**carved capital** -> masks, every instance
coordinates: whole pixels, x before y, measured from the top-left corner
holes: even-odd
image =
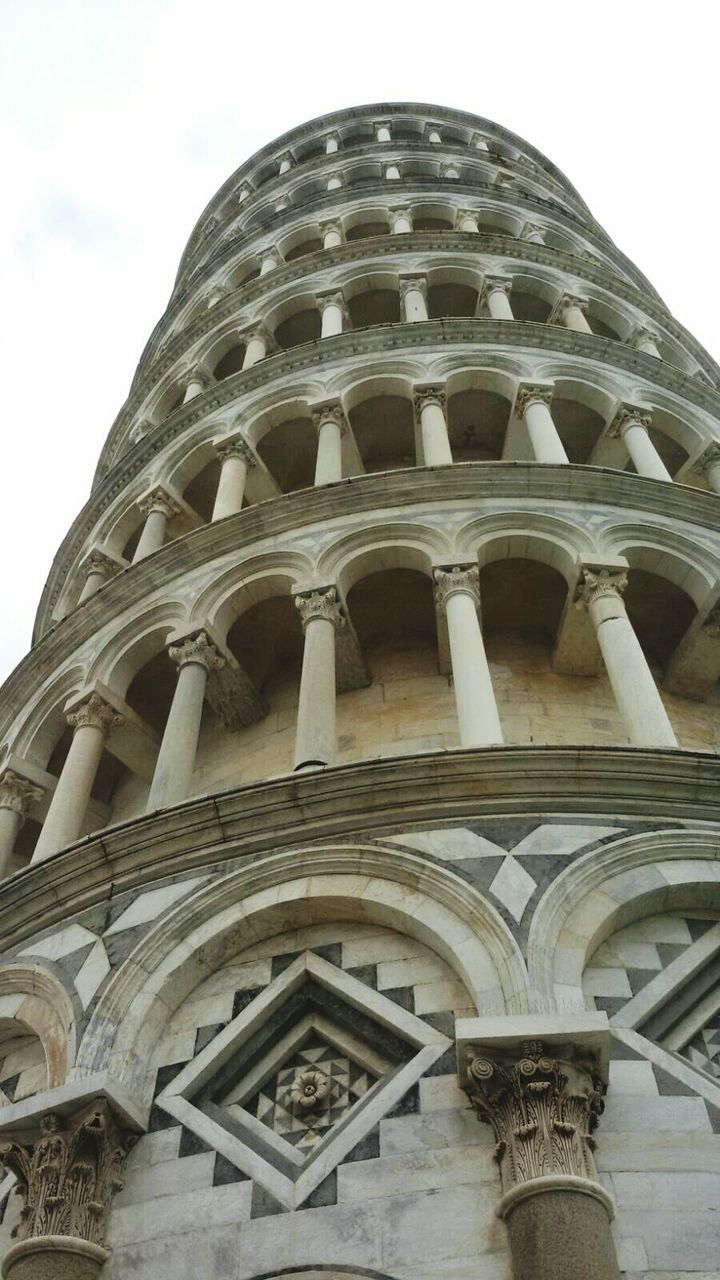
[[[411,227],[413,222],[411,209],[406,209],[401,208],[388,211],[389,224],[392,232],[398,220],[407,221]]]
[[[203,630],[183,640],[179,644],[170,646],[168,650],[169,657],[181,668],[186,665],[192,663],[203,666],[209,672],[220,669],[225,666],[225,660]]]
[[[345,625],[345,621],[335,586],[326,589],[299,594],[294,597],[294,602],[299,614],[304,631],[310,622],[318,618],[332,622],[336,628]]]
[[[621,596],[627,588],[628,582],[628,573],[622,570],[606,569],[591,570],[583,567],[576,589],[574,601],[577,608],[587,608],[596,601],[604,597],[612,597]]]
[[[214,380],[208,371],[201,366],[196,366],[191,369],[185,370],[181,377],[181,384],[186,390],[191,384],[195,383],[206,389]]]
[[[512,288],[512,280],[501,276],[492,276],[486,275],[484,279],[482,289],[480,295],[480,304],[485,303],[491,293],[498,292],[502,292],[509,296]]]
[[[413,403],[416,417],[420,419],[423,409],[429,406],[438,406],[445,414],[447,400],[444,386],[440,385],[415,386]]]
[[[238,203],[243,203],[251,194],[252,196],[254,190],[248,182],[243,182],[237,189],[235,197]]]
[[[563,317],[566,311],[571,308],[575,308],[585,314],[589,304],[587,299],[568,293],[561,295],[556,301],[549,315],[547,323],[552,324],[559,324],[563,323]]]
[[[242,341],[247,346],[252,341],[258,341],[264,344],[266,353],[270,352],[273,348],[274,344],[274,338],[262,323],[259,323],[239,335]]]
[[[695,463],[693,469],[698,475],[706,475],[710,469],[720,464],[720,443],[712,442],[704,451]]]
[[[637,348],[644,342],[651,342],[657,346],[660,339],[657,333],[639,325],[631,335],[630,339],[631,345]]]
[[[479,210],[465,209],[457,209],[455,217],[455,229],[460,229],[462,222],[467,219],[472,219],[477,225],[479,214]]]
[[[105,1100],[97,1100],[67,1121],[52,1112],[42,1116],[40,1137],[32,1144],[13,1142],[0,1149],[0,1160],[17,1178],[16,1191],[24,1201],[20,1219],[12,1234],[18,1241],[59,1236],[74,1238],[104,1247],[108,1215],[113,1192],[122,1189],[125,1159],[136,1138],[120,1127]]]
[[[337,234],[344,240],[344,229],[341,221],[337,220],[327,220],[319,224],[320,235],[323,239],[326,234],[333,232]]]
[[[453,180],[456,180],[460,178],[460,171],[457,164],[451,162],[440,165],[440,177]]]
[[[476,564],[466,564],[443,568],[436,568],[433,574],[435,585],[435,593],[438,606],[445,611],[449,597],[457,593],[470,594],[477,608],[479,604],[479,570]]]
[[[130,440],[132,444],[136,443],[140,440],[152,430],[154,425],[148,418],[141,418],[133,427],[130,433]]]
[[[272,261],[273,265],[276,267],[283,265],[283,260],[278,250],[274,247],[270,246],[261,251],[259,255],[262,263],[268,261]]]
[[[138,505],[142,513],[147,516],[153,511],[160,511],[169,519],[180,513],[181,508],[177,501],[173,498],[163,486],[158,486],[143,498],[139,500]]]
[[[426,277],[419,275],[413,276],[399,276],[399,290],[401,299],[404,301],[409,292],[419,292],[427,300],[427,282]]]
[[[345,319],[348,315],[348,311],[342,291],[337,290],[317,294],[317,301],[319,310],[322,316],[327,307],[332,306],[338,307]]]
[[[604,1106],[604,1089],[595,1055],[589,1050],[576,1050],[572,1044],[546,1052],[542,1040],[523,1042],[519,1049],[485,1055],[469,1048],[466,1092],[479,1119],[492,1125],[496,1141],[495,1157],[499,1165],[504,1193],[532,1179],[556,1175],[567,1175],[597,1180],[593,1151],[596,1145],[593,1135]]]
[[[648,410],[628,404],[623,404],[618,409],[607,431],[607,438],[621,438],[629,427],[638,426],[647,430],[651,424],[651,415]]]
[[[554,386],[527,384],[520,384],[515,405],[515,413],[518,418],[522,419],[529,405],[533,403],[540,403],[549,407],[552,402],[554,391]]]
[[[118,727],[124,723],[124,718],[119,712],[96,693],[92,693],[78,708],[66,716],[67,723],[75,730],[86,727],[91,727],[99,729],[107,736],[113,728]]]
[[[344,408],[339,400],[332,400],[313,408],[312,419],[315,429],[319,432],[323,424],[331,422],[338,426],[343,435],[349,430]]]
[[[544,229],[538,225],[530,222],[526,222],[523,227],[520,234],[520,239],[525,241],[529,240],[532,236],[538,236],[544,239]]]
[[[246,441],[240,437],[222,441],[215,445],[215,450],[218,458],[222,462],[231,457],[236,457],[244,461],[248,469],[254,468],[257,464],[257,458]]]
[[[114,575],[118,567],[116,563],[108,555],[97,549],[90,552],[83,564],[82,571],[86,577],[94,574],[101,575],[105,580]]]
[[[44,788],[34,784],[11,769],[6,769],[0,776],[0,808],[10,809],[24,820],[32,808],[42,797],[44,793]]]

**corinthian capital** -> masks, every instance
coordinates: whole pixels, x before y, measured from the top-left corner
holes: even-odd
[[[162,485],[158,485],[137,502],[142,513],[147,516],[153,511],[159,511],[169,519],[180,513],[181,507],[175,499]]]
[[[652,420],[650,412],[646,409],[629,404],[622,404],[618,409],[607,431],[608,438],[622,437],[625,431],[631,426],[641,426],[647,430],[650,426]]]
[[[477,608],[479,604],[479,570],[476,564],[465,564],[444,568],[436,568],[433,574],[435,585],[436,600],[440,608],[445,611],[449,597],[457,593],[470,594]]]
[[[627,571],[606,568],[595,570],[583,567],[576,589],[574,601],[577,608],[587,608],[591,604],[604,597],[622,596],[628,584]]]
[[[485,275],[479,301],[481,305],[487,301],[489,294],[496,292],[502,292],[507,295],[511,292],[512,286],[512,280],[506,277]]]
[[[40,1135],[34,1143],[12,1142],[0,1150],[1,1161],[17,1178],[17,1190],[23,1201],[22,1215],[14,1231],[17,1252],[29,1257],[31,1251],[19,1243],[42,1238],[45,1249],[52,1252],[52,1241],[59,1236],[77,1241],[77,1254],[98,1266],[106,1259],[105,1235],[112,1194],[123,1187],[123,1172],[126,1156],[136,1137],[121,1129],[105,1100],[97,1100],[67,1121],[54,1113],[47,1113],[40,1119]],[[42,1261],[38,1253],[39,1269],[26,1274],[71,1274],[69,1270],[42,1270]],[[90,1277],[94,1269],[81,1269],[71,1273]],[[7,1274],[12,1247],[4,1262],[3,1273]],[[79,1242],[84,1242],[96,1248],[84,1251]],[[56,1245],[59,1257],[66,1251]]]
[[[425,299],[427,296],[427,281],[425,277],[420,275],[414,275],[412,276],[401,276],[399,279],[399,287],[400,297],[404,300],[408,292],[420,292]]]
[[[711,442],[695,463],[693,469],[698,475],[706,475],[711,468],[720,464],[720,444],[716,442]]]
[[[73,711],[66,715],[67,723],[74,729],[89,727],[100,729],[106,737],[113,728],[118,727],[124,723],[124,717],[118,713],[114,707],[107,702],[97,693],[93,693]]]
[[[547,323],[552,324],[559,323],[563,323],[563,315],[568,309],[573,308],[580,310],[584,314],[589,306],[588,299],[568,293],[564,293],[558,298],[555,303],[548,318]]]
[[[508,1052],[494,1051],[486,1056],[469,1049],[466,1071],[466,1092],[479,1119],[492,1125],[496,1141],[496,1154],[505,1193],[533,1179],[555,1175],[573,1176],[596,1181],[593,1134],[603,1109],[604,1086],[600,1078],[598,1061],[590,1049],[578,1050],[571,1044],[546,1051],[542,1040],[530,1040]]]
[[[340,430],[343,435],[348,429],[348,423],[342,403],[338,400],[332,400],[319,405],[314,406],[312,413],[312,419],[315,429],[319,432],[321,427],[328,422],[334,423]]]
[[[248,444],[242,437],[236,436],[219,442],[214,446],[218,459],[222,462],[229,458],[234,457],[240,458],[250,470],[257,465],[257,458]]]
[[[428,385],[414,387],[414,408],[416,416],[420,419],[423,409],[429,406],[438,406],[444,413],[446,408],[446,393],[443,385]]]
[[[541,403],[549,407],[552,402],[554,391],[554,385],[525,383],[519,386],[515,407],[515,413],[518,418],[522,419],[528,406],[533,403]]]
[[[347,306],[342,291],[337,290],[317,294],[318,306],[321,316],[327,307],[332,306],[339,308],[345,319],[348,315]]]
[[[33,805],[41,799],[45,789],[34,784],[11,769],[6,769],[0,776],[0,808],[10,809],[23,819],[27,816]]]
[[[204,667],[208,672],[220,669],[225,666],[225,659],[210,640],[206,632],[200,631],[182,640],[178,645],[171,645],[168,650],[169,657],[181,667],[189,663],[193,663]]]
[[[336,588],[332,587],[326,589],[299,594],[294,597],[294,602],[299,614],[304,631],[310,622],[316,619],[321,619],[329,621],[337,628],[344,625],[345,621],[339,601]]]
[[[114,575],[118,568],[117,563],[109,556],[98,549],[94,549],[88,555],[82,566],[82,571],[86,577],[94,574],[102,575],[105,580]]]

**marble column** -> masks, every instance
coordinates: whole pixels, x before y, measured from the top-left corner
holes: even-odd
[[[401,304],[403,317],[406,322],[428,321],[427,296],[427,287],[425,278],[421,276],[401,276],[399,283]]]
[[[671,482],[672,478],[660,457],[648,433],[648,429],[651,424],[651,414],[646,410],[630,405],[621,405],[607,432],[609,438],[616,437],[622,440],[638,474],[650,478]]]
[[[528,1040],[513,1044],[509,1036],[504,1047],[467,1047],[463,1084],[478,1119],[492,1126],[496,1143],[495,1153],[503,1190],[496,1212],[507,1224],[514,1280],[618,1280],[620,1276],[610,1225],[614,1212],[612,1200],[599,1181],[593,1154],[596,1145],[593,1135],[603,1109],[604,1084],[601,1079],[597,1053],[588,1046],[569,1043],[546,1047],[542,1040]]]
[[[0,775],[0,878],[7,876],[10,862],[18,835],[31,809],[43,796],[44,790],[8,767]]]
[[[554,387],[529,384],[520,384],[515,406],[515,415],[525,422],[533,451],[536,462],[568,464],[568,458],[550,411]]]
[[[389,221],[392,234],[406,234],[412,232],[413,228],[411,211],[406,209],[389,210]]]
[[[246,334],[245,341],[246,347],[242,367],[243,371],[252,367],[267,356],[271,341],[269,335],[261,324]]]
[[[577,332],[593,333],[585,315],[588,305],[588,300],[569,294],[563,294],[556,302],[548,319],[548,323],[557,323]]]
[[[524,224],[521,232],[520,239],[530,243],[541,244],[545,244],[544,236],[541,228],[534,224],[528,222]]]
[[[212,309],[215,306],[228,294],[229,290],[224,286],[220,285],[215,285],[209,291],[207,297],[207,305],[208,309]]]
[[[386,180],[399,180],[401,176],[399,167],[397,163],[394,162],[389,164],[385,167],[385,176]]]
[[[200,395],[210,384],[210,376],[204,369],[197,368],[186,375],[186,387],[183,399],[183,405]]]
[[[326,191],[332,191],[341,189],[343,185],[343,180],[341,174],[335,173],[328,178]]]
[[[169,657],[178,665],[178,678],[155,769],[146,809],[151,811],[182,802],[187,798],[194,768],[207,681],[210,672],[222,668],[226,663],[203,630],[168,648]]]
[[[321,338],[336,336],[343,332],[344,324],[348,317],[348,313],[342,293],[338,290],[318,295],[318,305],[321,315]]]
[[[695,472],[705,478],[710,489],[716,494],[720,494],[720,444],[712,442],[707,447],[694,466]]]
[[[514,318],[508,296],[512,287],[512,281],[506,278],[486,276],[478,300],[478,312],[486,304],[491,317],[498,320],[513,320]]]
[[[283,261],[277,249],[273,247],[269,247],[262,251],[260,272],[260,276],[267,275],[281,266]]]
[[[316,486],[337,482],[342,479],[342,437],[348,430],[346,417],[340,401],[331,401],[318,407],[313,413],[313,420],[318,436],[318,443],[314,481]]]
[[[471,210],[458,210],[456,215],[455,226],[456,230],[467,233],[479,233],[478,212]]]
[[[414,405],[415,415],[419,422],[421,432],[424,466],[452,465],[453,457],[449,440],[446,416],[446,395],[443,387],[433,385],[415,386]]]
[[[439,144],[442,140],[439,130],[434,126],[427,126],[425,132],[425,136],[424,140],[432,144]]]
[[[636,350],[653,356],[658,359],[662,359],[660,351],[657,345],[657,335],[650,331],[644,328],[637,328],[631,337],[631,344]]]
[[[379,142],[387,142],[391,141],[391,132],[389,123],[383,122],[376,125],[376,140]]]
[[[142,533],[133,557],[133,565],[163,547],[165,539],[168,521],[180,512],[180,506],[162,486],[158,486],[138,502],[138,506],[146,518]]]
[[[123,718],[115,709],[96,693],[92,693],[76,710],[67,715],[67,723],[74,729],[71,745],[50,803],[32,859],[33,863],[43,860],[79,838],[97,771],[107,739],[112,729],[123,724]]]
[[[94,594],[100,587],[114,575],[118,567],[114,561],[99,550],[92,550],[88,556],[83,566],[83,571],[85,575],[85,582],[78,599],[78,606]]]
[[[476,150],[489,151],[489,147],[487,142],[484,137],[477,133],[472,135],[471,144]]]
[[[456,163],[447,163],[440,166],[440,177],[444,179],[453,180],[460,180],[460,170]]]
[[[345,624],[335,587],[295,596],[295,604],[300,616],[304,633],[304,646],[297,718],[294,770],[332,764],[336,750],[336,667],[335,630]]]
[[[248,471],[256,466],[256,458],[246,441],[239,436],[219,442],[216,446],[216,452],[221,464],[220,476],[211,521],[211,523],[237,513],[242,509],[246,480]]]
[[[623,571],[583,568],[576,596],[576,606],[588,609],[617,705],[632,744],[641,747],[677,747],[677,740],[647,661],[628,617],[622,597],[627,584],[627,574]]]
[[[289,172],[294,167],[294,161],[292,156],[289,152],[286,153],[280,158],[279,163],[278,176],[282,176]]]
[[[479,572],[476,565],[465,565],[434,569],[436,599],[439,608],[446,616],[461,747],[472,747],[502,744],[503,736],[478,617],[479,597]]]
[[[324,249],[331,249],[339,246],[343,243],[344,237],[342,223],[338,221],[328,221],[320,225],[320,232]]]
[[[332,133],[325,136],[325,154],[328,155],[336,153],[339,149],[340,145],[340,137],[338,133]]]

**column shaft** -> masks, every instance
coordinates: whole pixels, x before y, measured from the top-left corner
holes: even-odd
[[[458,231],[469,233],[479,233],[479,229],[478,218],[476,214],[468,212],[460,215],[458,222]]]
[[[9,865],[19,833],[23,824],[23,817],[21,813],[14,809],[2,806],[0,810],[0,878],[7,877]]]
[[[253,366],[265,357],[267,348],[267,343],[265,337],[259,334],[254,334],[248,339],[242,366],[242,369],[245,370]]]
[[[666,481],[673,481],[671,476],[661,459],[644,425],[638,422],[630,422],[622,432],[622,438],[639,475]]]
[[[402,292],[404,318],[406,322],[428,321],[428,312],[423,286],[419,283],[406,286]]]
[[[529,400],[524,411],[524,417],[536,461],[546,463],[568,464],[568,458],[554,422],[550,409],[547,404],[540,400]]]
[[[188,797],[195,760],[208,674],[204,663],[187,661],[180,667],[175,691],[158,756],[147,805],[149,811],[181,802]]]
[[[91,569],[87,574],[83,588],[78,598],[78,604],[80,604],[93,595],[105,582],[107,577],[106,572],[102,569]]]
[[[318,430],[318,444],[314,482],[316,486],[335,482],[342,479],[342,428],[340,422],[335,418],[324,418],[320,424]]]
[[[420,422],[424,462],[426,466],[434,466],[452,464],[453,459],[442,401],[419,395]]]
[[[112,728],[122,723],[122,718],[95,693],[66,719],[74,729],[73,738],[47,813],[32,859],[33,863],[48,857],[79,838],[97,770],[108,734]]]
[[[707,467],[705,473],[705,477],[710,488],[715,494],[720,494],[720,457],[718,461],[710,463]]]
[[[335,755],[336,729],[335,623],[327,617],[317,616],[306,621],[302,671],[298,706],[294,768],[299,769],[307,766],[332,764]]]
[[[337,335],[343,333],[343,310],[342,305],[338,302],[328,302],[322,307],[321,324],[321,338],[325,338]]]
[[[245,458],[236,453],[229,453],[222,462],[218,487],[211,520],[212,522],[237,513],[242,509],[248,465]]]
[[[136,563],[158,550],[164,545],[168,518],[166,511],[158,508],[153,508],[148,511],[142,533],[133,557],[133,563]]]
[[[471,595],[464,592],[454,592],[447,598],[446,611],[461,746],[483,746],[502,743],[503,737],[488,664],[474,600]]]
[[[331,249],[342,245],[342,236],[340,231],[337,227],[331,226],[323,230],[323,249]]]
[[[488,309],[492,318],[502,320],[512,320],[514,317],[511,305],[505,289],[501,288],[490,288],[487,293],[487,301]]]
[[[568,328],[575,331],[587,333],[592,333],[592,330],[581,307],[574,304],[566,305],[562,310],[562,323]]]
[[[191,378],[187,385],[183,400],[184,405],[202,393],[205,388],[205,382],[199,378]]]

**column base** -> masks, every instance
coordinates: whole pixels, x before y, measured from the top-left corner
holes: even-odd
[[[611,1199],[601,1186],[589,1179],[568,1175],[551,1175],[528,1181],[514,1188],[501,1199],[497,1212],[507,1223],[513,1265],[513,1280],[619,1280],[620,1275],[610,1226],[613,1210]]]
[[[28,1238],[12,1245],[2,1261],[2,1280],[97,1280],[100,1270],[109,1257],[109,1251],[101,1246],[76,1237],[49,1235]]]

